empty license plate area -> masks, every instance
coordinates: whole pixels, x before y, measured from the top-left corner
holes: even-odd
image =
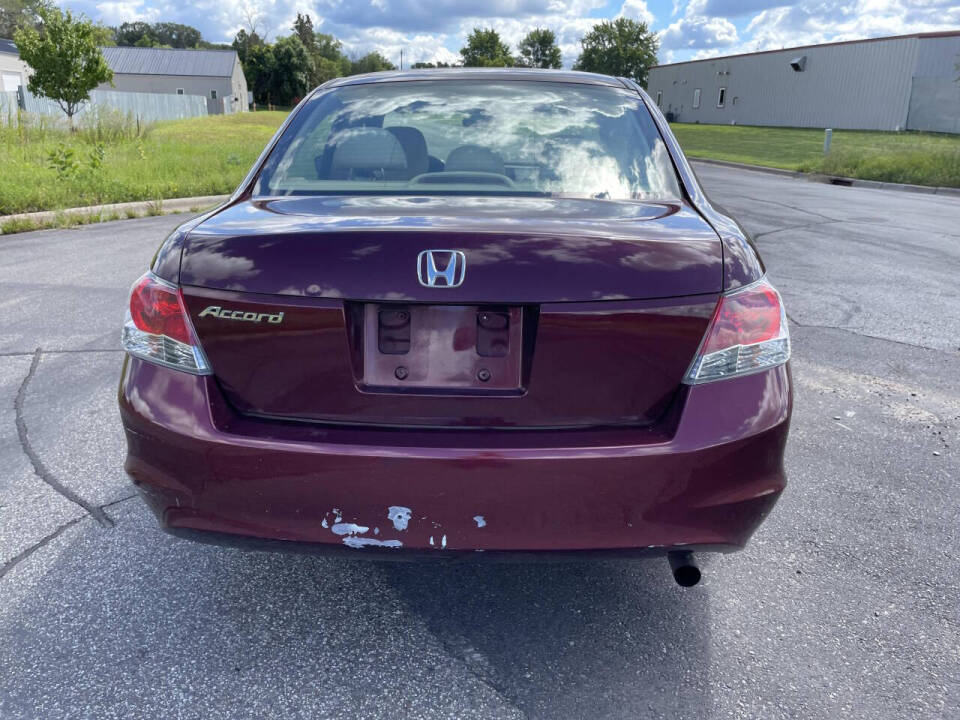
[[[470,394],[518,394],[521,390],[521,364],[523,329],[523,311],[519,307],[367,304],[364,311],[363,375],[361,389],[371,392],[466,392]]]

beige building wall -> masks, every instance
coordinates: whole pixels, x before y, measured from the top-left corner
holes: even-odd
[[[26,86],[29,77],[28,66],[20,60],[19,56],[6,53],[0,53],[0,91],[15,91],[18,85]]]

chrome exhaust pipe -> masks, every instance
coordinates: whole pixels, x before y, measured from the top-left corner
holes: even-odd
[[[697,584],[701,578],[701,572],[695,561],[692,552],[686,551],[672,551],[667,554],[673,577],[678,584],[683,587],[691,587]]]

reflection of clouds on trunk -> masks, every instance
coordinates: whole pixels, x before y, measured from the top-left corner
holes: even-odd
[[[313,168],[319,134],[325,135],[328,150],[367,128],[413,128],[423,135],[429,155],[443,162],[453,149],[468,145],[479,146],[501,157],[519,192],[574,195],[604,199],[678,200],[679,187],[668,152],[640,98],[628,90],[587,84],[522,81],[439,80],[364,84],[338,88],[314,99],[315,107],[302,114],[306,120],[289,128],[293,135],[279,158],[273,161],[271,188],[281,195],[286,184],[303,192],[350,191],[350,181],[327,178],[297,177],[296,169]],[[404,191],[407,178],[380,183],[383,193]],[[444,192],[443,184],[428,188],[417,184],[417,193]],[[322,125],[329,130],[317,134]],[[497,192],[513,192],[500,187]]]

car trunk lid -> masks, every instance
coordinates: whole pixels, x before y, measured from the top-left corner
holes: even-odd
[[[705,331],[720,290],[722,260],[719,239],[706,222],[686,205],[533,198],[298,197],[236,204],[203,224],[188,237],[180,269],[184,298],[202,344],[227,398],[242,412],[281,418],[347,424],[459,427],[562,427],[654,423],[669,405]],[[466,271],[430,287],[421,253],[432,250],[461,252]],[[437,254],[437,271],[444,271],[453,254]]]

